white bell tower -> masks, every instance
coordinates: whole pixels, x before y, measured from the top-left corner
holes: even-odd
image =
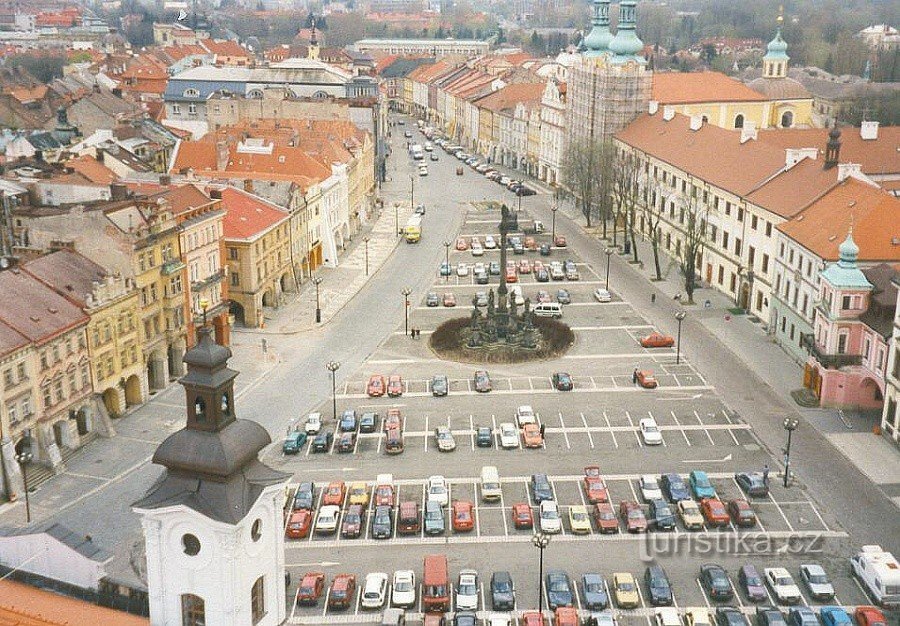
[[[287,475],[260,463],[257,455],[272,439],[258,423],[234,418],[233,385],[237,372],[226,367],[232,351],[213,342],[210,327],[201,328],[198,344],[183,357],[189,371],[180,381],[186,392],[188,418],[186,427],[168,437],[158,448],[152,461],[167,468],[162,476],[132,508],[141,518],[145,539],[151,626],[276,626],[285,620],[284,534],[281,528]]]

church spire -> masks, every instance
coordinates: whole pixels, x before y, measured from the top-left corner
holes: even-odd
[[[763,76],[767,78],[785,78],[787,74],[788,63],[790,58],[787,54],[788,43],[782,38],[782,25],[784,20],[783,9],[781,5],[777,19],[778,26],[774,39],[767,44],[767,51],[763,59]]]
[[[617,33],[609,44],[609,49],[613,54],[612,63],[617,64],[622,64],[628,61],[634,61],[645,65],[646,61],[640,54],[645,46],[636,34],[636,0],[621,0],[618,27]]]
[[[585,56],[592,57],[600,56],[609,53],[609,45],[613,38],[612,34],[609,27],[610,22],[609,15],[610,0],[593,0],[594,12],[592,23],[593,27],[591,31],[585,38],[583,43],[586,49]]]

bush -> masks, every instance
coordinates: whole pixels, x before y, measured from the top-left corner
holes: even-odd
[[[575,339],[573,331],[567,324],[551,318],[535,317],[534,324],[541,336],[541,340],[537,348],[531,349],[499,343],[472,348],[466,344],[470,335],[470,318],[454,318],[443,323],[430,335],[429,344],[432,350],[442,359],[475,364],[506,364],[557,358],[565,353],[574,343]]]

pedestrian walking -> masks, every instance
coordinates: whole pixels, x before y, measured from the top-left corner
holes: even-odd
[[[764,465],[763,472],[763,480],[765,485],[768,486],[769,482],[769,475],[770,469],[767,463]]]
[[[633,384],[637,384],[638,378],[638,369],[636,366],[633,371],[632,380]]]
[[[540,433],[542,438],[544,438],[545,432],[545,425],[542,423],[540,426]]]
[[[651,293],[651,302],[652,304],[655,303],[656,299],[656,295],[655,292],[653,293]]]

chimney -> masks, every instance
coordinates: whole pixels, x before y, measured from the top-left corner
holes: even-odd
[[[690,117],[690,130],[697,131],[701,129],[703,124],[703,117],[699,114],[692,114]]]
[[[127,199],[127,185],[120,183],[111,183],[110,185],[111,199],[114,201],[119,201]]]
[[[244,179],[244,191],[249,193],[253,193],[254,189],[253,179]]]
[[[161,174],[159,177],[159,185],[168,187],[167,186],[171,185],[171,176],[167,174]]]
[[[758,133],[755,122],[748,120],[744,122],[744,125],[741,130],[741,134],[740,143],[743,144],[751,140],[756,140],[758,137]]]
[[[211,199],[222,200],[222,189],[217,187],[215,188],[211,188],[208,190],[208,194]]]
[[[843,182],[847,177],[862,178],[861,164],[845,163],[840,163],[838,166],[838,182]]]
[[[668,105],[663,107],[663,117],[664,121],[671,121],[675,115],[675,111],[674,107]]]
[[[658,112],[659,106],[659,102],[654,100],[650,100],[648,104],[648,111],[650,115],[654,115]]]
[[[218,171],[225,171],[227,167],[229,155],[229,151],[228,144],[224,141],[221,140],[216,142],[216,167]]]
[[[818,154],[818,149],[814,148],[786,148],[786,155],[785,166],[789,168],[800,162],[802,160],[806,158],[816,159]]]
[[[860,135],[862,140],[878,140],[879,121],[862,121],[860,129]]]
[[[104,162],[104,158],[105,150],[101,148],[97,148],[96,153],[96,159],[99,163],[103,163]]]

